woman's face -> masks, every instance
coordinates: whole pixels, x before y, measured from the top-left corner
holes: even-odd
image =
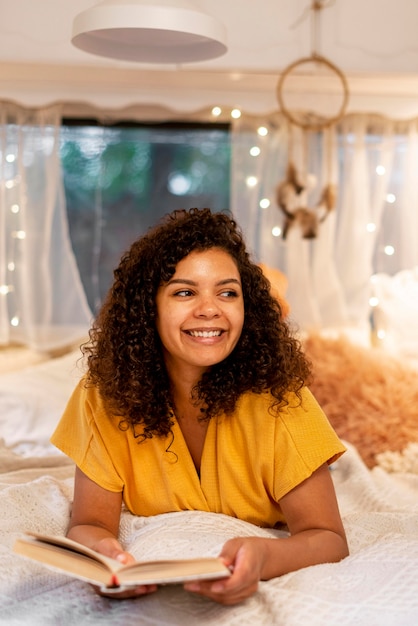
[[[226,252],[218,247],[203,251],[194,251],[178,263],[175,273],[170,280],[159,288],[156,296],[157,316],[157,329],[163,346],[165,362],[170,376],[177,375],[198,378],[209,367],[224,360],[233,350],[240,337],[244,321],[244,306],[240,274],[233,258]]]

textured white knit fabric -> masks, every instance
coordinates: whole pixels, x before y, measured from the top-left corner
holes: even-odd
[[[260,584],[258,593],[240,605],[225,607],[187,593],[179,586],[162,587],[155,594],[133,600],[107,599],[97,596],[89,585],[50,571],[11,552],[15,537],[28,530],[57,534],[65,532],[72,497],[73,469],[62,457],[24,459],[0,448],[0,623],[9,626],[158,626],[300,626],[305,623],[311,626],[418,626],[418,475],[387,473],[379,466],[370,472],[350,445],[348,453],[331,469],[351,549],[351,555],[340,563],[315,566]],[[136,518],[127,513],[122,514],[121,539],[139,560],[182,556],[216,555],[227,538],[240,535],[273,536],[278,532],[258,528],[227,516],[197,512],[181,512],[146,518]]]

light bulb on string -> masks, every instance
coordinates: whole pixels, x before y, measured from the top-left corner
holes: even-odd
[[[0,295],[6,295],[11,292],[15,290],[14,289],[13,285],[2,284],[4,285],[0,285]]]
[[[16,231],[12,231],[11,234],[12,238],[22,240],[26,238],[26,232],[22,230],[18,230]]]
[[[18,316],[16,315],[12,317],[10,321],[11,326],[15,327],[19,326],[20,321]]]
[[[251,188],[256,186],[258,183],[258,178],[255,176],[249,176],[248,178],[247,176],[246,182],[247,186]]]

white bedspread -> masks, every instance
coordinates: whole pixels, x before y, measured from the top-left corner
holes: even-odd
[[[197,626],[299,626],[304,623],[313,626],[418,626],[418,474],[386,473],[381,465],[369,472],[353,447],[335,465],[332,472],[351,549],[351,556],[340,563],[315,566],[260,584],[258,593],[241,605],[225,607],[189,594],[180,587],[162,587],[156,594],[134,600],[111,600],[96,596],[89,585],[51,571],[11,553],[15,537],[28,530],[57,534],[65,532],[71,504],[73,481],[73,466],[49,444],[49,437],[82,370],[75,367],[79,352],[73,353],[24,370],[0,376],[0,451],[0,623],[6,626],[138,626]],[[275,531],[264,530],[225,516],[198,512],[183,512],[148,518],[136,518],[127,513],[122,514],[121,539],[138,559],[217,554],[226,539],[239,535],[275,536]]]
[[[64,457],[28,458],[14,455],[4,448],[0,452],[1,521],[0,526],[0,623],[9,626],[159,625],[204,626],[302,626],[351,625],[362,626],[418,626],[418,475],[388,474],[379,467],[370,472],[350,446],[349,451],[334,467],[332,472],[351,549],[351,556],[339,563],[315,566],[260,584],[258,593],[240,605],[228,608],[194,596],[177,586],[160,588],[157,593],[140,599],[120,601],[102,598],[94,594],[89,585],[47,570],[12,553],[11,547],[17,535],[27,530],[55,533],[65,533],[71,501],[73,468]],[[198,512],[168,514],[151,518],[136,518],[127,513],[123,514],[121,532],[124,543],[141,559],[175,556],[215,555],[227,538],[239,535],[272,536],[276,531],[261,529],[225,516]]]

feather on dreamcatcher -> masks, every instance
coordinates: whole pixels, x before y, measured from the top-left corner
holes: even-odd
[[[287,169],[287,174],[285,179],[278,184],[276,191],[276,201],[279,208],[283,211],[285,218],[282,234],[283,239],[285,239],[290,228],[297,226],[300,228],[303,238],[310,239],[317,237],[319,225],[326,219],[329,212],[335,208],[336,198],[336,186],[329,182],[323,189],[319,200],[313,208],[308,208],[308,194],[310,187],[313,183],[312,177],[307,176],[307,182],[302,182],[293,163],[289,162]]]

